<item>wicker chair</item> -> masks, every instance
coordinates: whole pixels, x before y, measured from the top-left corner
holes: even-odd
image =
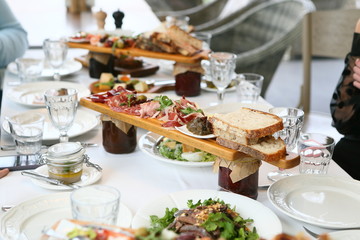
[[[203,0],[145,0],[155,14],[159,12],[170,11],[178,11],[193,8],[202,4]]]
[[[179,11],[168,11],[156,12],[157,17],[162,21],[164,21],[166,16],[188,16],[189,18],[189,24],[194,26],[196,29],[196,26],[205,23],[214,19],[218,17],[227,3],[229,1],[227,0],[214,0],[208,3],[199,5],[192,8],[187,9]]]
[[[310,0],[273,0],[263,2],[241,14],[234,20],[226,24],[208,32],[212,34],[211,47],[212,51],[223,51],[236,53],[238,56],[237,61],[236,72],[252,72],[260,74],[264,76],[263,88],[261,94],[264,98],[267,89],[277,68],[281,61],[288,47],[295,39],[299,37],[301,30],[301,22],[305,14],[316,9]]]

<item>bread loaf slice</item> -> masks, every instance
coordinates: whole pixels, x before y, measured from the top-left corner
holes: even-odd
[[[167,34],[168,36],[179,49],[178,49],[182,55],[193,55],[198,52],[202,49],[202,41],[192,36],[188,33],[177,26],[173,25],[167,29]]]
[[[251,145],[245,145],[220,137],[216,137],[216,142],[221,145],[247,154],[257,159],[269,162],[273,161],[277,161],[281,159],[285,159],[286,155],[286,147],[284,141],[281,139],[276,139],[272,136],[268,136],[261,139],[258,143]]]
[[[241,108],[237,111],[225,114],[215,114],[209,117],[209,121],[211,122],[216,136],[219,136],[219,130],[233,136],[233,138],[227,140],[235,141],[240,144],[248,145],[257,143],[259,138],[271,135],[280,130],[283,129],[283,123],[281,118],[275,115],[257,110],[248,108]]]

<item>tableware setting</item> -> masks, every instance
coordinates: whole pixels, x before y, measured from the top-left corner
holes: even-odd
[[[43,62],[41,59],[29,58],[17,58],[15,61],[19,78],[20,80],[19,84],[27,82],[37,81],[40,76],[43,69]]]
[[[81,70],[82,66],[80,62],[71,59],[67,59],[59,70],[59,73],[61,77],[69,75],[77,72]],[[53,77],[54,71],[52,67],[43,59],[42,60],[42,70],[39,77],[40,79],[51,78]],[[11,73],[15,75],[19,74],[17,67],[16,62],[12,62],[7,66],[7,70]]]
[[[253,73],[242,73],[237,75],[237,83],[236,87],[237,97],[238,101],[241,102],[256,103],[258,101],[262,88],[264,77],[261,75]]]
[[[99,120],[97,115],[87,111],[79,109],[75,117],[74,122],[71,128],[69,129],[68,134],[70,138],[78,136],[83,134],[95,128],[99,124]],[[45,141],[59,140],[59,132],[52,124],[46,109],[32,109],[34,110],[29,110],[20,114],[24,116],[31,113],[38,113],[44,116],[44,122],[43,135],[42,140]],[[10,130],[6,120],[2,122],[2,127],[4,131],[10,134]]]
[[[73,88],[77,89],[78,93],[78,97],[81,98],[90,95],[90,90],[86,87],[78,83],[68,82],[63,81],[59,82],[49,81],[41,81],[37,82],[34,82],[22,84],[11,88],[6,92],[6,96],[14,102],[27,107],[45,107],[44,94],[45,91],[51,88],[60,88],[58,87],[67,88]]]
[[[332,176],[316,174],[300,174],[281,179],[273,183],[269,188],[267,192],[268,198],[273,206],[281,212],[294,219],[316,226],[329,229],[337,229],[360,228],[360,221],[357,214],[360,213],[360,192],[359,190],[360,182],[355,180]]]
[[[70,198],[71,192],[63,192],[59,193],[56,193],[44,195],[25,201],[13,207],[0,218],[0,237],[4,239],[14,239],[13,236],[18,236],[22,233],[24,233],[31,238],[28,239],[34,240],[41,239],[43,229],[49,228],[58,221],[62,219],[71,219],[72,215]],[[128,207],[124,203],[120,202],[118,215],[116,225],[123,227],[130,227],[133,215]]]

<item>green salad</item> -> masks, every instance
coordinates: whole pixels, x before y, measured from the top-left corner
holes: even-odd
[[[167,138],[163,138],[163,139],[158,146],[158,150],[160,154],[164,157],[175,160],[183,161],[196,162],[210,162],[215,160],[216,156],[206,152],[196,149],[191,150],[193,151],[186,151],[186,152],[182,149],[184,148],[183,144],[174,140]]]
[[[180,210],[176,208],[166,208],[164,217],[159,217],[154,215],[150,216],[151,227],[147,229],[147,233],[142,236],[136,236],[142,240],[169,239],[188,239],[196,239],[200,238],[213,239],[236,240],[255,240],[260,239],[255,227],[251,230],[248,225],[254,222],[252,219],[244,219],[233,209],[229,205],[218,199],[210,199],[199,201],[195,203],[191,200],[187,201],[188,209]]]

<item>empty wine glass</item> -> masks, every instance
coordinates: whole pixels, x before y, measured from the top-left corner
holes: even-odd
[[[236,65],[236,60],[237,56],[236,55],[232,53],[222,52],[215,52],[209,54],[210,66],[210,72],[212,81],[215,86],[216,86],[217,90],[218,99],[221,104],[224,100],[224,96],[225,90],[231,82],[233,78]]]
[[[290,152],[294,150],[297,144],[303,124],[304,118],[304,113],[302,110],[295,108],[279,107],[269,109],[269,113],[279,116],[283,121],[284,129],[274,134],[274,137],[279,137],[284,140],[286,147],[286,152]],[[293,175],[280,167],[277,171],[269,172],[267,178],[273,181],[276,181],[285,177]]]
[[[60,133],[60,142],[68,142],[69,137],[68,136],[68,131],[72,125],[74,121],[75,116],[77,109],[78,101],[77,90],[70,88],[61,88],[59,89],[50,89],[45,92],[44,96],[47,109],[52,123],[55,127],[59,129]]]
[[[54,80],[59,81],[61,80],[60,74],[59,72],[65,61],[67,54],[68,47],[66,41],[62,39],[58,40],[45,39],[43,43],[43,48],[47,62],[49,63],[54,70]]]

